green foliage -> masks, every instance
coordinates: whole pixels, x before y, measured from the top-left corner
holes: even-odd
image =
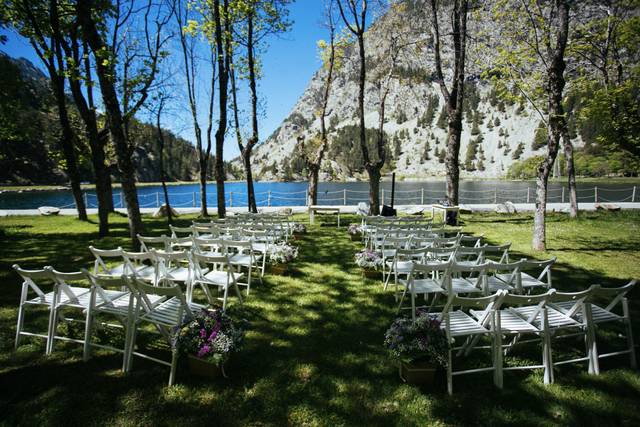
[[[442,148],[436,155],[438,159],[438,162],[442,164],[443,163],[445,162],[446,154],[446,149],[444,148]]]
[[[480,134],[479,123],[479,114],[476,112],[473,116],[473,120],[472,124],[471,135],[475,136]]]
[[[478,148],[483,140],[481,136],[476,137],[478,138],[471,139],[467,147],[465,158],[464,166],[467,171],[476,171],[476,155],[478,152]]]
[[[328,147],[327,153],[327,157],[334,160],[347,169],[351,173],[364,172],[364,160],[359,140],[359,126],[353,125],[349,125],[340,128],[337,130]],[[377,155],[377,129],[367,128],[365,133],[367,144],[369,151],[370,160],[374,162],[378,160]],[[385,151],[388,157],[391,152],[388,142],[385,146]],[[387,142],[389,139],[385,133],[384,137]],[[402,138],[403,133],[399,136]]]
[[[448,125],[448,116],[445,105],[443,108],[442,108],[436,124],[440,129],[447,129]]]
[[[524,147],[524,143],[520,142],[512,154],[512,159],[516,160],[520,159],[521,156],[524,151],[525,145]]]
[[[430,128],[434,120],[436,111],[439,105],[439,98],[436,94],[428,95],[427,103],[427,107],[423,115],[418,118],[417,125],[419,127],[426,128],[424,129]]]
[[[534,151],[538,150],[547,146],[548,142],[548,132],[546,127],[543,122],[540,122],[536,130],[535,131],[534,138],[532,142],[531,149]]]
[[[405,110],[399,109],[396,115],[396,123],[399,124],[405,123],[408,119],[406,113],[403,111]]]

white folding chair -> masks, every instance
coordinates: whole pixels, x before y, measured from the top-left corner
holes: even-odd
[[[201,287],[205,294],[210,305],[217,299],[222,300],[223,304],[222,310],[226,310],[229,288],[233,287],[241,304],[243,301],[237,282],[243,277],[242,273],[235,273],[229,262],[227,254],[215,255],[202,254],[197,252],[192,254],[193,266],[193,275],[191,295],[193,295],[193,289],[197,286]],[[214,298],[210,291],[211,286],[217,288],[218,292],[223,291],[223,297],[219,298]]]
[[[398,307],[397,312],[400,312],[405,298],[408,292],[411,300],[411,305],[412,319],[415,320],[417,306],[416,305],[416,297],[422,295],[427,303],[430,296],[432,299],[431,305],[425,306],[428,311],[433,307],[438,296],[445,293],[449,285],[451,264],[448,262],[426,262],[424,263],[413,263],[411,272],[407,281],[399,280],[398,283],[404,286]]]
[[[186,250],[173,252],[153,251],[156,262],[155,284],[159,286],[170,286],[174,284],[183,284],[185,289],[189,289],[192,278],[192,273],[190,253]],[[186,299],[190,300],[188,294]]]
[[[137,237],[140,243],[140,251],[145,252],[149,252],[153,249],[163,250],[168,251],[170,250],[170,239],[166,235],[162,235],[158,237],[154,236],[143,236],[137,233]]]
[[[149,252],[135,252],[123,251],[122,255],[125,262],[125,269],[123,275],[134,275],[143,280],[155,283],[157,280],[156,275],[157,273],[155,251]]]
[[[53,277],[46,269],[29,270],[23,269],[15,263],[12,267],[23,280],[18,312],[15,342],[15,348],[19,348],[21,336],[29,336],[41,338],[46,340],[45,348],[45,352],[48,352],[52,334],[51,326],[53,325],[54,306],[56,298],[55,294],[57,289],[54,285],[52,291],[46,292],[41,289],[42,284],[54,284]],[[24,331],[24,323],[27,306],[37,306],[46,307],[49,311],[49,315],[48,326],[46,334]]]
[[[460,264],[454,261],[451,265],[451,277],[449,281],[449,286],[446,291],[447,294],[471,294],[482,293],[486,286],[486,271],[488,267],[488,263],[473,265]]]
[[[496,328],[495,319],[495,311],[499,309],[502,299],[505,295],[505,291],[499,291],[494,295],[475,298],[450,295],[442,312],[437,314],[442,323],[441,327],[445,330],[450,347],[448,351],[447,376],[447,390],[450,396],[453,392],[453,376],[483,372],[493,372],[494,384],[499,388],[503,388],[500,379],[499,360],[500,346],[500,335],[495,333]],[[464,350],[468,348],[471,343],[484,336],[491,340],[491,366],[469,369],[453,370],[453,352],[458,350],[458,356],[462,355]],[[461,309],[466,308],[482,311],[484,315],[479,319],[474,318]],[[462,344],[456,345],[456,340],[463,340]],[[461,307],[457,310],[453,307]]]
[[[506,263],[500,263],[492,261],[488,261],[487,274],[484,291],[487,295],[498,290],[505,290],[512,293],[523,294],[520,281],[520,276],[522,265],[525,261],[521,260],[516,262]]]
[[[193,317],[193,311],[205,309],[205,306],[188,302],[179,286],[161,287],[151,285],[133,277],[127,277],[126,281],[136,301],[129,316],[129,328],[131,332],[128,337],[128,342],[125,347],[125,364],[127,373],[132,369],[134,355],[170,367],[169,386],[174,385],[178,356],[177,349],[172,345],[173,331],[183,325],[186,319]],[[135,346],[137,339],[138,331],[143,324],[152,324],[162,335],[171,349],[171,361],[167,361],[145,353],[140,350],[136,351]],[[153,305],[152,296],[165,298],[162,302]]]
[[[119,277],[127,273],[126,264],[123,258],[123,250],[121,247],[111,250],[98,249],[92,246],[88,246],[95,259],[93,273],[96,275],[102,275]],[[113,259],[117,260],[116,262],[107,264],[106,259]]]
[[[398,280],[401,275],[408,279],[414,263],[424,263],[428,252],[428,248],[408,249],[401,248],[396,250],[393,260],[387,261],[388,273],[385,279],[385,284],[384,289],[387,290],[390,279],[393,274],[394,278],[395,290],[397,296],[398,288]]]
[[[544,369],[544,383],[549,385],[553,380],[553,368],[551,360],[551,339],[549,330],[546,303],[556,290],[551,290],[545,294],[533,296],[527,295],[516,295],[508,294],[502,289],[503,294],[501,307],[509,306],[495,311],[495,326],[494,331],[498,345],[496,364],[498,375],[499,388],[503,383],[503,371],[507,370]],[[541,342],[541,364],[521,364],[504,368],[502,352],[504,346],[505,353],[513,348],[517,342],[521,342],[520,337],[531,334],[536,335]],[[487,312],[471,310],[471,314],[478,320],[486,318]],[[511,342],[505,345],[502,344],[503,337],[511,337]],[[464,350],[467,355],[476,343],[472,341],[471,345]],[[527,316],[521,313],[526,310]],[[524,309],[518,311],[516,308]]]
[[[57,334],[58,324],[60,320],[64,320],[68,322],[78,322],[85,323],[85,334],[87,329],[86,316],[86,311],[90,304],[91,296],[91,289],[86,276],[82,271],[68,272],[60,272],[49,266],[44,268],[53,278],[55,285],[54,298],[50,339],[47,354],[52,354],[56,340],[71,342],[84,345],[85,343],[84,339],[75,339],[70,337]],[[74,309],[82,314],[82,318],[73,318],[63,317],[62,311],[66,309]]]
[[[169,225],[171,232],[171,237],[173,238],[184,237],[193,237],[194,233],[193,228],[192,226],[186,227],[178,227],[173,225]]]
[[[600,374],[599,360],[604,358],[621,355],[628,354],[631,368],[637,369],[637,362],[627,294],[636,286],[637,280],[632,280],[626,285],[614,288],[608,288],[592,285],[590,301],[585,306],[588,310],[587,321],[591,336],[593,373]],[[624,329],[624,334],[618,334],[626,339],[626,349],[618,351],[612,351],[605,353],[599,353],[597,346],[596,330],[606,324],[621,323]],[[584,322],[584,313],[572,309],[572,302],[557,302],[553,305],[568,315],[580,322]],[[595,300],[606,300],[606,304],[599,305],[595,304]]]
[[[509,251],[511,246],[510,242],[500,245],[483,245],[483,261],[495,261],[501,263],[509,263]]]
[[[238,282],[238,285],[246,286],[247,290],[247,294],[249,296],[252,279],[252,273],[254,269],[257,270],[259,280],[262,284],[261,265],[262,267],[262,255],[255,254],[252,241],[233,241],[229,240],[225,242],[227,255],[229,258],[229,262],[232,267],[236,267],[238,272],[242,272],[243,268],[247,273],[247,282]]]
[[[525,259],[521,266],[520,281],[521,292],[526,292],[528,293],[537,288],[552,289],[552,284],[551,269],[557,259],[555,257],[551,259],[543,261],[534,261]]]

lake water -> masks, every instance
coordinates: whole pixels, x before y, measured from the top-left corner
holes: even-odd
[[[471,204],[502,202],[509,200],[515,203],[535,202],[535,183],[531,181],[508,181],[500,180],[464,181],[460,181],[460,203]],[[307,186],[307,182],[255,182],[255,189],[258,206],[305,206]],[[0,194],[0,209],[34,209],[40,206],[75,207],[70,191],[40,191],[16,193],[8,192]],[[640,201],[640,194],[635,195],[633,183],[609,183],[604,180],[599,182],[578,183],[578,201],[583,202],[594,202],[597,194],[597,201],[608,202]],[[326,182],[319,184],[318,203],[324,205],[354,205],[359,202],[368,200],[368,182]],[[443,200],[445,196],[445,181],[430,181],[414,182],[396,182],[395,204],[427,204]],[[174,207],[187,207],[200,206],[199,184],[181,184],[168,187],[170,202]],[[227,206],[239,207],[247,206],[246,182],[231,182],[225,184],[225,197]],[[138,196],[141,207],[155,207],[165,202],[160,185],[138,187]],[[548,202],[557,202],[568,201],[568,192],[564,183],[550,183]],[[385,203],[390,203],[391,195],[391,182],[386,180],[381,183],[381,192]],[[216,184],[208,184],[207,199],[209,206],[215,208],[216,204]],[[98,203],[94,191],[86,191],[86,199],[88,207],[96,207]],[[120,189],[114,189],[114,202],[116,207],[123,207]]]

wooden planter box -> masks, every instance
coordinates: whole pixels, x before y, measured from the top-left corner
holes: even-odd
[[[408,384],[425,385],[433,386],[435,384],[436,374],[438,367],[432,363],[428,362],[415,362],[409,363],[401,362],[399,368],[399,374],[401,379]]]
[[[361,241],[362,237],[360,233],[356,234],[350,234],[350,237],[352,241]]]
[[[304,237],[305,233],[295,233],[292,236],[294,241],[295,240],[300,240],[304,239]]]
[[[278,275],[286,275],[289,270],[288,264],[272,264],[270,268],[270,272],[273,274]]]
[[[379,279],[380,277],[381,272],[377,270],[367,269],[363,269],[362,272],[362,277],[370,279]]]
[[[225,376],[223,367],[219,366],[214,363],[201,359],[195,356],[189,355],[188,358],[188,365],[190,373],[194,375],[206,378],[213,379],[223,376]]]

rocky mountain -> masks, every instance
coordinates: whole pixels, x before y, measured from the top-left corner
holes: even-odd
[[[374,130],[378,124],[379,90],[375,76],[382,75],[388,60],[387,46],[390,32],[408,34],[408,47],[400,53],[387,101],[384,129],[387,136],[387,159],[386,172],[395,171],[400,178],[410,179],[445,175],[444,159],[447,130],[443,114],[444,99],[437,84],[433,82],[432,38],[426,25],[424,0],[414,0],[403,7],[390,9],[369,28],[365,36],[368,78],[365,97],[366,126]],[[486,60],[487,51],[471,45],[468,49],[468,77],[460,159],[462,177],[491,178],[503,177],[514,162],[544,153],[544,129],[538,130],[540,118],[529,105],[509,103],[499,99],[491,84],[479,78]],[[358,57],[352,45],[347,51],[343,67],[338,71],[332,87],[329,102],[330,145],[322,167],[321,180],[367,179],[357,138]],[[319,132],[319,112],[325,71],[321,68],[314,75],[289,115],[267,140],[256,148],[254,168],[260,179],[305,179],[304,166],[296,153],[297,137],[310,139]],[[444,46],[445,71],[451,57],[448,47]],[[583,144],[574,130],[576,147]],[[483,28],[484,34],[490,34],[491,28]]]

